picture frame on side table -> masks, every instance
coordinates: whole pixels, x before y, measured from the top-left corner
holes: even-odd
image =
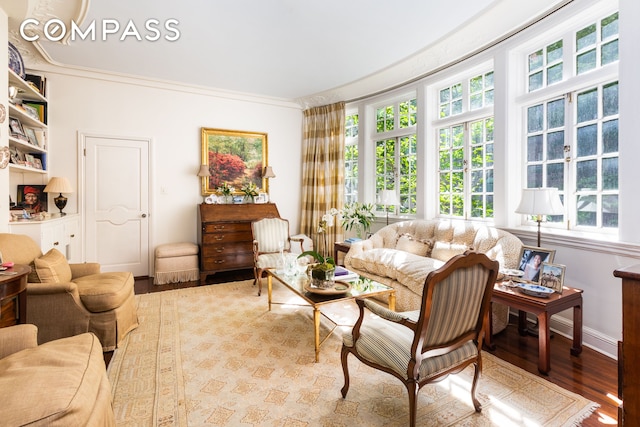
[[[537,247],[527,246],[523,246],[520,253],[519,260],[519,265],[518,269],[524,273],[518,280],[530,283],[539,283],[540,279],[540,274],[543,263],[553,263],[555,254],[555,250]]]
[[[202,177],[202,195],[206,196],[215,193],[217,188],[225,183],[237,190],[248,183],[254,183],[260,192],[268,193],[268,179],[262,177],[262,171],[267,165],[267,133],[229,130],[207,128],[203,127],[201,136],[202,150],[202,159],[201,164],[208,166],[211,176]]]
[[[542,270],[540,280],[540,285],[549,288],[553,289],[555,292],[562,293],[563,289],[566,266],[561,264],[543,263],[542,266]]]

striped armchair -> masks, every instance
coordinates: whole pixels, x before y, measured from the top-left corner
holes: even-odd
[[[272,268],[276,268],[281,260],[281,250],[285,253],[291,252],[291,242],[299,242],[302,253],[303,247],[304,238],[291,237],[289,233],[289,224],[288,220],[279,218],[264,218],[251,223],[253,239],[254,271],[254,286],[257,282],[259,288],[258,295],[261,295],[262,285],[261,279],[265,269]]]
[[[442,378],[451,373],[459,372],[472,363],[475,367],[471,395],[475,410],[480,413],[481,406],[475,395],[476,386],[481,368],[481,350],[485,318],[488,314],[493,287],[499,270],[499,263],[480,253],[468,251],[463,254],[455,256],[440,268],[431,272],[426,278],[422,295],[421,310],[400,313],[391,311],[369,300],[357,299],[361,314],[352,331],[344,335],[341,356],[345,382],[341,392],[344,399],[349,389],[348,355],[352,354],[365,364],[393,375],[401,380],[409,391],[410,425],[415,427],[417,414],[416,406],[418,391],[427,384]],[[365,307],[378,316],[365,316]]]

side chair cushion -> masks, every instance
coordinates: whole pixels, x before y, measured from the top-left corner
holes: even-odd
[[[289,243],[287,242],[289,235],[289,226],[288,221],[278,218],[265,218],[253,223],[253,238],[259,242],[259,252],[280,252],[279,244],[285,242],[285,249],[289,249]]]
[[[96,313],[103,312],[115,309],[121,306],[133,291],[134,283],[132,272],[103,272],[73,279],[76,284],[81,301],[89,311]]]
[[[259,255],[256,263],[256,267],[260,269],[276,268],[281,261],[280,258],[281,258],[279,253],[270,253],[268,254],[263,254]]]
[[[40,282],[45,283],[66,283],[71,281],[72,275],[68,262],[63,254],[55,248],[53,248],[44,255],[34,260],[35,269]]]
[[[413,332],[405,326],[379,318],[367,318],[363,323],[360,330],[360,335],[357,341],[356,348],[359,355],[367,360],[389,368],[407,380],[407,370],[410,358],[410,353],[413,337]],[[473,341],[469,341],[458,349],[444,355],[426,358],[422,362],[420,368],[420,378],[423,379],[432,377],[456,364],[475,358],[477,354],[477,348]],[[353,335],[349,332],[343,336],[343,344],[348,347],[353,347]]]

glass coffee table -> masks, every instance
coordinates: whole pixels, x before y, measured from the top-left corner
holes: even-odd
[[[271,312],[272,300],[272,284],[274,278],[305,301],[313,308],[315,355],[315,361],[318,362],[320,347],[339,325],[327,316],[324,316],[335,325],[324,338],[320,341],[320,322],[322,313],[320,309],[324,305],[360,298],[387,295],[389,309],[395,310],[396,293],[393,288],[367,278],[361,277],[354,280],[342,282],[338,279],[334,288],[330,290],[322,290],[311,288],[309,277],[305,274],[287,275],[275,269],[267,269],[268,289],[268,307]]]

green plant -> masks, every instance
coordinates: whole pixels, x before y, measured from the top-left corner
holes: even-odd
[[[225,182],[217,188],[217,191],[223,195],[224,196],[228,196],[232,195],[235,190],[233,187],[229,186],[227,182]]]
[[[324,257],[319,253],[315,251],[311,250],[310,251],[306,251],[300,254],[298,257],[299,258],[306,256],[311,256],[318,264],[314,268],[326,270],[334,269],[336,264],[334,259],[331,257]]]
[[[254,197],[258,196],[258,187],[252,182],[250,182],[241,187],[241,191],[245,194],[245,198],[253,200],[255,198]]]

